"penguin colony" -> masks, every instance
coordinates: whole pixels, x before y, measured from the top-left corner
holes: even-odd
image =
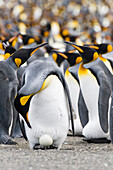
[[[96,44],[86,44],[80,45],[73,42],[63,40],[63,42],[56,41],[54,37],[54,33],[49,37],[48,42],[43,42],[41,39],[38,43],[33,36],[17,33],[12,37],[3,40],[0,45],[2,57],[0,63],[1,95],[0,102],[0,144],[15,144],[14,137],[24,137],[28,142],[31,149],[38,149],[42,148],[51,149],[60,149],[70,131],[71,134],[75,136],[83,136],[87,142],[112,142],[113,144],[113,76],[113,65],[112,52],[113,48],[111,44],[107,43]],[[58,28],[58,23],[54,27]],[[51,40],[53,44],[51,46]]]

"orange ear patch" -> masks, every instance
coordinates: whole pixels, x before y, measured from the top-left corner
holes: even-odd
[[[77,65],[78,63],[82,62],[82,57],[77,57],[76,62]]]
[[[28,44],[34,43],[35,41],[35,39],[34,38],[31,38],[28,40]]]
[[[111,52],[113,49],[112,45],[108,45],[107,48],[107,52]]]
[[[17,58],[15,58],[15,63],[19,69],[20,64],[21,66],[22,60],[18,58]]]
[[[53,53],[52,56],[55,62],[57,59],[57,54],[55,53]]]
[[[20,100],[21,105],[24,106],[27,102],[31,96],[33,94],[30,95],[21,97]]]

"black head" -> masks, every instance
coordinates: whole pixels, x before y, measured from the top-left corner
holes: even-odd
[[[31,55],[35,53],[38,49],[47,44],[47,42],[46,42],[44,43],[43,43],[39,45],[38,44],[35,48],[25,49],[24,48],[22,49],[17,50],[5,61],[12,65],[14,63],[17,68],[18,68],[28,60]]]
[[[100,44],[88,45],[90,47],[95,49],[98,53],[99,54],[104,54],[112,51],[113,49],[112,45],[107,43],[102,43]]]
[[[33,36],[25,34],[26,35],[23,35],[19,33],[18,36],[18,37],[22,39],[24,45],[27,45],[35,42],[35,38]]]
[[[17,50],[15,48],[11,46],[7,46],[5,49],[4,59],[6,60],[8,58]]]
[[[98,54],[96,50],[92,48],[86,46],[82,46],[76,45],[77,44],[70,42],[66,41],[64,42],[71,45],[77,50],[78,50],[83,60],[84,65],[85,64],[95,60],[98,58]]]

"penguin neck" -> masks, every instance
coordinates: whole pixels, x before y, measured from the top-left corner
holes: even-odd
[[[83,75],[87,74],[87,70],[84,66],[84,63],[82,62],[79,67],[79,73],[78,71],[79,75]]]
[[[108,60],[105,58],[100,54],[99,55],[100,60],[103,60],[101,61],[106,62]]]
[[[69,66],[65,72],[65,77],[68,77],[70,73],[69,70],[70,67]]]
[[[109,61],[110,60],[108,60],[101,55],[99,55],[100,61],[101,59],[112,74],[113,74],[113,70]]]

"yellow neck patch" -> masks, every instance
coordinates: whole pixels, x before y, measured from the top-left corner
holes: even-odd
[[[41,92],[43,90],[48,87],[51,83],[55,75],[51,75],[47,77],[43,83],[42,87],[41,88],[37,93]]]
[[[102,57],[101,53],[99,56],[100,60],[104,61],[103,62],[107,61],[107,59]]]
[[[1,42],[0,45],[0,49],[3,50],[5,50],[3,48],[3,44]]]
[[[22,62],[22,60],[18,58],[15,58],[15,64],[17,65],[18,69],[19,67]]]
[[[81,63],[79,68],[78,73],[80,75],[85,75],[89,72],[88,71],[87,69],[83,67],[83,63]]]
[[[34,43],[35,41],[35,39],[34,38],[31,38],[28,40],[28,44]]]
[[[68,77],[70,73],[68,69],[68,67],[65,73],[65,77]]]

